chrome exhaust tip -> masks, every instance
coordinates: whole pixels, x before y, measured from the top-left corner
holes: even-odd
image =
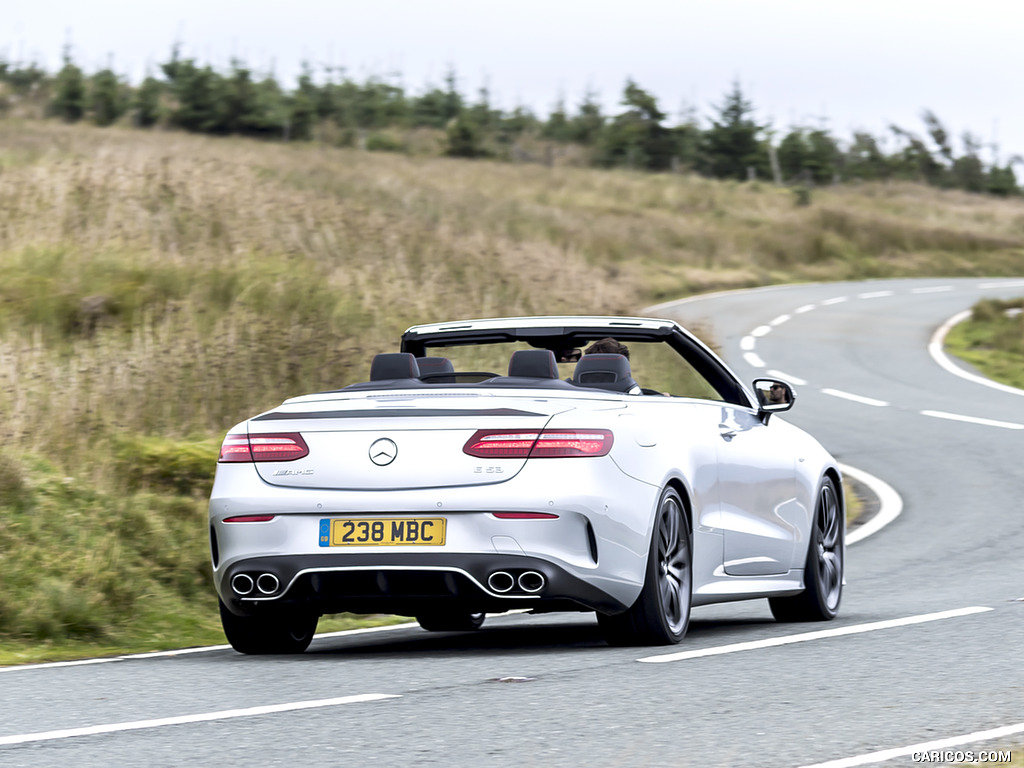
[[[239,595],[249,595],[253,590],[255,585],[252,577],[245,573],[241,573],[234,576],[231,581],[231,586],[234,592]]]
[[[542,573],[534,571],[525,571],[518,577],[518,585],[523,591],[531,594],[539,592],[545,588],[546,580]]]
[[[506,593],[512,590],[515,585],[515,579],[510,573],[502,571],[497,571],[488,576],[488,585],[491,590],[497,593]]]
[[[280,586],[279,580],[273,573],[263,573],[256,579],[256,586],[260,593],[267,595],[277,592]]]

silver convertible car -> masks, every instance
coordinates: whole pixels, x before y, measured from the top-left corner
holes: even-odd
[[[816,439],[774,415],[793,406],[796,392],[785,381],[758,379],[749,390],[708,347],[672,320],[566,316],[487,319],[414,326],[402,334],[400,351],[373,357],[366,382],[293,399],[231,428],[223,443],[209,507],[211,553],[224,630],[231,645],[241,653],[292,653],[307,648],[321,615],[341,612],[410,614],[428,631],[465,631],[480,628],[486,614],[511,610],[595,612],[603,634],[611,644],[671,644],[684,638],[693,606],[766,597],[776,619],[784,621],[829,620],[837,614],[843,583],[845,531],[841,472]]]

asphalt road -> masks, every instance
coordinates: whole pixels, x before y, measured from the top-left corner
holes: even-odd
[[[796,286],[714,296],[651,311],[709,328],[729,362],[745,381],[760,375],[789,377],[797,386],[798,402],[787,418],[811,431],[843,462],[884,479],[903,496],[903,513],[880,532],[850,547],[841,617],[827,624],[787,625],[773,622],[766,600],[694,609],[689,635],[679,647],[646,649],[607,648],[591,615],[494,617],[476,634],[429,634],[416,627],[318,638],[303,657],[244,657],[224,648],[69,665],[0,668],[0,766],[393,766],[804,766],[815,765],[912,764],[912,751],[1024,750],[1024,484],[1020,469],[1024,431],[1024,397],[955,376],[928,354],[928,342],[938,325],[983,297],[1024,295],[1024,280],[932,280]]]

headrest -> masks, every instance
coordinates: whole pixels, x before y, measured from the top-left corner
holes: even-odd
[[[522,377],[555,379],[560,378],[554,354],[549,350],[518,350],[513,353],[510,359],[508,371],[508,377]]]
[[[454,376],[444,376],[439,374],[454,374],[454,366],[448,358],[440,357],[420,357],[416,359],[421,379],[422,377],[429,383],[454,383],[455,379]]]
[[[418,378],[420,373],[415,357],[410,353],[382,353],[374,356],[371,364],[370,381],[378,381],[391,379]]]
[[[627,392],[637,386],[632,378],[629,360],[620,354],[592,353],[583,356],[577,364],[571,382],[579,386],[599,388],[617,391]]]

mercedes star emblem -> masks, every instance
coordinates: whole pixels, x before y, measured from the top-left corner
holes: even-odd
[[[393,462],[397,456],[397,446],[395,442],[387,438],[382,438],[373,442],[369,449],[369,456],[371,461],[378,466],[386,466]]]

